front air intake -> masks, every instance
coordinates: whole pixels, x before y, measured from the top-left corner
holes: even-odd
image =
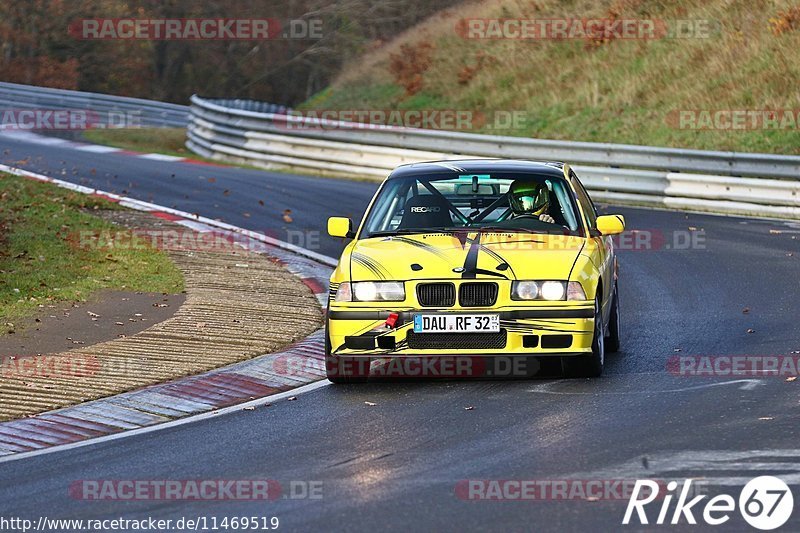
[[[477,282],[462,283],[459,289],[459,302],[462,307],[488,307],[493,306],[496,302],[498,294],[498,287],[497,283]]]
[[[406,338],[409,349],[416,350],[496,350],[505,348],[507,340],[507,332],[502,328],[499,332],[485,333],[417,333],[409,331]]]
[[[425,283],[417,286],[417,298],[421,306],[426,307],[452,307],[455,303],[456,295],[455,286],[451,283]]]

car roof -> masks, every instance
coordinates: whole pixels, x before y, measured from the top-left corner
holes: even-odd
[[[415,163],[402,165],[393,170],[387,179],[405,178],[411,176],[438,174],[450,172],[461,174],[507,172],[517,172],[534,173],[556,178],[564,178],[564,162],[535,161],[506,159],[465,159],[463,160],[446,160]]]

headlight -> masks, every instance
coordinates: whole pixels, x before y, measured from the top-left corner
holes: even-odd
[[[360,301],[364,302],[381,301],[401,301],[405,300],[404,282],[345,282],[340,284],[336,296],[335,301]]]
[[[538,298],[539,294],[539,288],[537,282],[533,281],[517,281],[512,283],[512,299],[517,300],[534,300]]]
[[[559,281],[547,281],[542,284],[541,291],[542,298],[545,300],[554,301],[564,299],[565,291],[564,283]]]
[[[579,282],[569,282],[549,280],[547,281],[513,281],[511,296],[512,300],[535,300],[558,301],[568,300],[571,301],[582,301],[586,300],[584,290]]]

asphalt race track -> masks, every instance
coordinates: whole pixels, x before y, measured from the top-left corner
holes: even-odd
[[[747,479],[771,473],[796,487],[800,484],[800,382],[774,376],[706,377],[672,375],[667,369],[668,359],[680,356],[787,355],[800,350],[798,279],[800,265],[800,224],[614,207],[626,216],[628,228],[653,233],[651,249],[621,250],[622,352],[607,356],[605,375],[597,380],[398,381],[349,386],[328,386],[251,411],[242,411],[150,433],[0,464],[0,506],[5,516],[64,518],[278,516],[282,530],[458,531],[464,529],[559,531],[619,531],[627,500],[465,501],[455,487],[464,480],[590,480],[703,478],[712,493],[738,494]],[[288,175],[242,169],[154,161],[128,155],[91,153],[0,137],[0,162],[267,232],[300,245],[297,235],[324,230],[328,215],[360,216],[376,187],[373,183]],[[85,501],[69,496],[69,486],[79,480],[247,479],[265,478],[279,481],[284,488],[322,481],[322,499],[282,497],[268,502]],[[343,244],[319,235],[318,252],[335,256]],[[724,530],[752,530],[735,512]],[[800,513],[797,509],[784,530],[800,530]],[[696,239],[694,247],[679,250],[687,235]],[[661,504],[653,504],[647,512],[653,522]],[[282,220],[283,210],[291,209],[292,223]]]

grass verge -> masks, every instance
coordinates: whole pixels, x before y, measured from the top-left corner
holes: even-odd
[[[0,173],[0,316],[5,324],[34,314],[39,305],[54,301],[84,301],[95,291],[105,289],[151,292],[176,293],[183,290],[183,276],[166,254],[154,249],[137,247],[93,248],[76,246],[75,237],[82,231],[94,232],[117,231],[119,227],[92,216],[91,210],[120,209],[117,205],[105,200],[66,190],[49,184]],[[0,331],[2,335],[14,327],[5,325]]]
[[[98,144],[144,153],[154,153],[189,158],[193,160],[200,161],[217,165],[264,170],[259,167],[233,163],[201,156],[192,152],[185,147],[186,135],[186,130],[182,128],[119,128],[121,129],[89,130],[83,133],[83,138],[87,141]]]
[[[185,147],[186,133],[185,128],[121,128],[119,129],[91,129],[84,132],[83,136],[87,141],[99,144],[117,147],[122,149],[140,152],[152,152],[175,156],[197,158]]]

